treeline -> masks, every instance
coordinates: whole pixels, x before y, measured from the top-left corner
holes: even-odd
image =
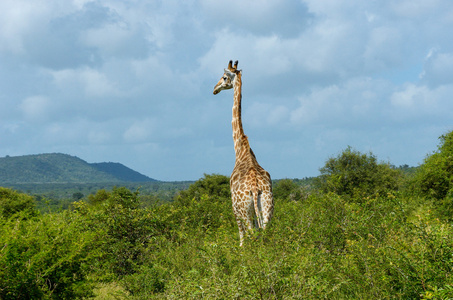
[[[255,231],[250,234],[243,247],[239,247],[237,226],[232,213],[228,178],[220,175],[207,175],[176,195],[172,202],[162,202],[157,198],[147,199],[137,191],[122,187],[98,191],[75,202],[68,210],[42,214],[36,209],[34,197],[5,188],[0,188],[0,299],[72,299],[93,297],[100,299],[380,299],[394,298],[413,299],[447,299],[453,297],[453,219],[453,131],[440,138],[438,150],[426,158],[423,165],[409,173],[380,161],[371,153],[361,153],[351,148],[346,149],[336,156],[329,158],[320,170],[321,175],[308,183],[285,179],[274,184],[275,210],[274,217],[266,231]]]
[[[179,191],[187,189],[194,181],[166,182],[156,181],[154,182],[124,182],[120,183],[116,182],[108,183],[70,183],[26,184],[14,184],[14,189],[31,195],[36,199],[36,208],[42,212],[56,212],[62,209],[68,209],[72,202],[85,198],[89,195],[95,193],[101,189],[111,190],[116,187],[121,186],[133,191],[139,191],[145,206],[153,199],[158,199],[163,202],[172,201]]]

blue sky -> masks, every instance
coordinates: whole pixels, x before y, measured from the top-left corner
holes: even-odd
[[[436,150],[439,136],[453,129],[453,2],[449,0],[355,1],[283,1],[279,0],[255,1],[176,1],[2,0],[0,7],[0,156],[60,152],[77,156],[89,162],[117,161],[157,180],[195,180],[207,173],[230,174],[235,163],[231,127],[232,91],[225,91],[213,97],[212,90],[230,59],[238,61],[243,73],[243,126],[259,162],[275,178],[300,178],[317,175],[327,159],[338,154],[348,146],[365,153],[372,151],[380,160],[397,165],[405,164],[416,166],[430,153]]]

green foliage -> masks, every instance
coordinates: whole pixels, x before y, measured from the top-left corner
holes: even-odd
[[[304,200],[308,197],[309,193],[308,187],[297,183],[293,180],[289,179],[283,179],[277,181],[273,186],[273,193],[274,199],[279,200],[284,200],[288,201],[290,200],[295,201]]]
[[[412,194],[421,197],[435,200],[435,210],[438,216],[447,220],[453,220],[453,131],[452,131],[440,137],[440,143],[436,152],[426,158],[423,164],[418,169],[410,182],[410,190]]]
[[[11,189],[0,187],[0,216],[6,219],[19,212],[24,211],[26,212],[26,214],[31,216],[36,214],[34,200],[31,196],[11,190]]]
[[[372,154],[361,154],[348,148],[339,156],[328,160],[317,183],[318,190],[290,179],[277,181],[274,186],[275,209],[273,219],[264,231],[252,230],[245,239],[243,247],[239,247],[238,229],[232,212],[228,178],[220,175],[207,175],[176,196],[173,202],[163,202],[123,187],[99,191],[72,205],[72,210],[33,216],[26,215],[26,210],[21,210],[0,219],[0,299],[63,299],[86,298],[101,290],[105,299],[120,297],[124,299],[399,299],[447,299],[453,296],[453,228],[446,218],[437,218],[453,195],[450,186],[442,199],[431,201],[423,194],[398,190],[402,174],[386,164],[379,164]],[[416,179],[424,178],[417,174]]]
[[[325,193],[332,192],[340,195],[352,197],[357,196],[365,196],[383,192],[397,190],[399,179],[401,176],[401,172],[393,168],[388,164],[382,163],[378,163],[376,158],[372,153],[368,154],[363,154],[349,147],[336,157],[328,159],[324,167],[320,169],[321,175],[316,179],[315,183],[320,190]]]
[[[176,197],[176,201],[181,203],[192,200],[192,199],[199,200],[203,195],[207,195],[221,197],[230,197],[230,193],[229,178],[225,176],[216,174],[209,175],[205,173],[203,178],[190,185],[188,189],[180,192],[178,196]]]
[[[421,294],[445,289],[452,282],[444,278],[449,278],[452,250],[451,237],[453,231],[426,214],[413,221],[409,221],[404,199],[393,193],[348,202],[337,194],[321,194],[313,193],[304,201],[285,201],[276,203],[275,217],[267,230],[258,236],[253,235],[245,241],[244,247],[238,247],[236,227],[234,222],[226,222],[212,231],[200,230],[201,226],[187,226],[187,221],[180,222],[180,227],[174,225],[174,233],[184,237],[161,239],[155,244],[139,272],[126,277],[124,282],[134,299],[165,298],[180,299],[197,298],[250,299],[312,299],[327,298],[331,299],[384,298],[418,298]],[[168,220],[181,220],[180,209],[187,213],[187,206],[175,206],[171,203],[165,210]],[[224,213],[231,207],[216,208]],[[194,202],[188,206],[197,206],[198,202]]]
[[[80,192],[75,192],[74,194],[73,192],[72,199],[75,201],[77,201],[83,198],[85,196]]]
[[[94,235],[84,230],[84,226],[77,214],[67,211],[60,214],[49,214],[27,220],[22,218],[16,219],[12,218],[0,228],[0,299],[73,299],[79,297],[84,297],[92,295],[92,287],[87,278],[87,265],[92,259],[95,252],[91,247]]]
[[[113,274],[115,276],[121,276],[135,273],[137,265],[141,265],[141,255],[144,248],[154,234],[154,227],[157,227],[156,222],[147,210],[139,209],[140,205],[138,197],[138,192],[132,192],[124,187],[114,188],[111,193],[104,190],[99,190],[96,195],[89,197],[89,202],[94,205],[89,209],[80,204],[75,206],[77,210],[86,215],[91,228],[95,230],[99,243],[98,247],[104,252],[99,264],[109,272],[105,275]]]
[[[133,295],[139,295],[140,298],[146,299],[148,295],[162,293],[165,289],[165,283],[166,271],[161,268],[150,265],[144,265],[140,267],[137,273],[125,276],[122,281],[124,285],[126,290]]]
[[[453,187],[453,131],[439,137],[440,141],[437,152],[436,152],[426,158],[424,162],[419,169],[414,180],[414,188],[423,196],[428,197],[432,197],[438,200],[444,199]]]
[[[88,203],[92,205],[97,205],[103,203],[110,197],[110,193],[106,190],[104,189],[100,189],[94,194],[92,194],[88,195],[87,200],[88,198]]]
[[[58,183],[26,184],[22,183],[10,184],[6,186],[21,191],[25,191],[29,194],[33,195],[37,200],[37,209],[44,212],[49,212],[49,208],[53,211],[57,211],[62,208],[65,209],[69,207],[69,203],[75,201],[74,194],[81,194],[86,195],[95,194],[99,189],[111,190],[116,186],[118,186],[118,182],[114,183]],[[186,181],[181,182],[146,182],[138,183],[134,182],[124,183],[120,185],[132,190],[140,190],[140,197],[149,198],[159,198],[160,201],[172,201],[177,194],[182,190],[186,190],[194,182]],[[149,203],[149,199],[144,199],[145,206]],[[151,201],[153,204],[155,201]],[[62,203],[64,205],[58,205]]]
[[[165,223],[171,235],[172,240],[179,242],[191,237],[185,234],[180,234],[188,230],[195,230],[194,234],[202,234],[215,233],[219,228],[235,226],[234,216],[232,212],[229,183],[229,178],[225,176],[216,174],[210,175],[205,174],[205,176],[190,186],[188,190],[179,193],[170,207],[164,206],[158,208],[158,215],[167,216],[162,222]]]
[[[176,201],[146,208],[141,208],[139,194],[122,187],[108,191],[102,190],[89,197],[89,202],[77,201],[72,211],[47,214],[28,220],[12,219],[1,226],[0,245],[5,245],[0,252],[0,297],[7,299],[25,298],[42,299],[66,299],[90,296],[94,289],[94,283],[116,287],[112,294],[127,294],[129,299],[181,299],[204,298],[219,299],[306,299],[415,298],[434,299],[449,295],[453,281],[450,274],[453,254],[453,227],[436,219],[427,207],[420,207],[414,215],[407,205],[411,200],[396,191],[365,196],[315,192],[307,194],[303,201],[287,201],[298,187],[286,179],[276,184],[275,215],[265,232],[251,232],[245,240],[243,248],[238,246],[238,234],[228,195],[228,180],[217,175],[206,175],[178,197]]]

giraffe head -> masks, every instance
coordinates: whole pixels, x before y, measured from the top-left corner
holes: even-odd
[[[213,94],[215,95],[219,93],[220,91],[229,89],[233,88],[233,83],[236,76],[238,74],[242,71],[241,70],[237,70],[238,61],[235,62],[234,67],[232,62],[230,59],[228,66],[228,68],[224,69],[224,73],[214,88]]]

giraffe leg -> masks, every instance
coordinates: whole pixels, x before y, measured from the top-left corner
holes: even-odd
[[[245,217],[246,209],[245,209],[240,197],[235,191],[232,191],[233,212],[235,216],[239,231],[240,245],[241,247],[243,244],[243,242],[245,234],[247,227],[247,221]]]
[[[256,188],[254,192],[253,190],[251,197],[253,198],[254,205],[254,209],[257,221],[258,228],[263,228],[262,205],[261,207],[261,192],[260,194]]]
[[[251,230],[253,228],[255,213],[255,209],[253,197],[254,196],[250,195],[247,203],[245,219],[245,223],[247,230]]]
[[[242,248],[245,232],[245,231],[243,223],[239,218],[236,218],[236,219],[238,226],[239,231],[240,245]]]
[[[263,214],[263,230],[266,226],[266,225],[271,219],[273,215],[274,205],[273,197],[272,193],[266,192],[261,194],[261,199]]]

